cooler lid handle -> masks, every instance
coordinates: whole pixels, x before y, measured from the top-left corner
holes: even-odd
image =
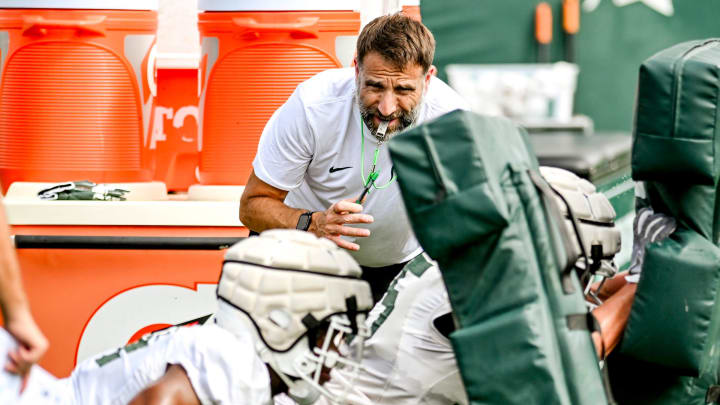
[[[39,36],[47,35],[47,29],[72,29],[76,30],[77,34],[101,36],[105,36],[105,28],[104,23],[106,16],[99,16],[88,19],[69,20],[59,19],[46,19],[41,16],[23,16],[23,35],[30,36],[30,35]]]
[[[300,17],[296,22],[286,23],[261,23],[252,18],[238,18],[232,19],[234,25],[248,34],[255,39],[259,38],[262,32],[277,32],[288,31],[293,38],[319,38],[318,27],[319,17]]]

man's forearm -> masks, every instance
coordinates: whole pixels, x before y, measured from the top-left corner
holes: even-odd
[[[270,197],[260,196],[256,196],[242,201],[240,211],[240,220],[245,226],[254,231],[259,232],[269,229],[281,228],[294,229],[301,214],[307,211],[306,209],[300,209],[289,207],[282,202]]]
[[[296,228],[300,215],[309,210],[288,207],[284,202],[288,192],[270,185],[257,178],[253,171],[249,178],[241,199],[239,217],[241,222],[251,230],[259,232],[269,229],[280,228],[291,229]],[[352,227],[346,225],[373,222],[372,216],[361,213],[363,206],[352,202],[355,198],[350,198],[334,203],[324,211],[314,213],[307,230],[319,237],[324,237],[334,242],[340,247],[351,250],[359,250],[359,244],[342,239],[342,236],[359,237],[366,237],[370,235],[369,229]]]

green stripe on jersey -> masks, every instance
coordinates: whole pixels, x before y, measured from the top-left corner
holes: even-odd
[[[383,311],[373,323],[371,327],[371,336],[374,335],[377,330],[391,314],[395,306],[399,293],[396,287],[399,280],[407,276],[408,272],[418,278],[422,276],[426,270],[432,267],[433,263],[428,260],[422,252],[405,265],[401,271],[390,284],[381,302],[385,308]]]

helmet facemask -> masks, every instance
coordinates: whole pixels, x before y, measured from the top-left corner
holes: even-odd
[[[335,315],[331,317],[325,333],[317,342],[316,346],[302,356],[295,359],[295,377],[299,377],[304,384],[300,384],[310,387],[327,398],[331,403],[344,404],[350,393],[349,389],[361,370],[362,356],[365,341],[370,335],[369,329],[365,324],[366,314],[358,314],[354,317],[349,314]],[[334,369],[342,369],[344,377],[349,379],[350,384],[346,385],[348,389],[340,392],[336,391],[331,392],[322,386],[330,377],[330,372]],[[290,396],[295,397],[297,393],[291,387]],[[353,350],[349,350],[348,340],[352,340]],[[354,322],[349,321],[354,318]]]

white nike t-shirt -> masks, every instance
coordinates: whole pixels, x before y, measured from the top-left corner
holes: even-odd
[[[127,404],[139,393],[162,377],[170,364],[181,365],[186,372],[194,390],[203,405],[229,404],[233,405],[258,404],[268,404],[271,396],[269,375],[265,365],[256,354],[250,336],[238,337],[214,324],[208,324],[201,326],[181,327],[155,333],[137,343],[104,353],[79,364],[68,379],[55,379],[38,366],[34,366],[26,388],[21,398],[13,403],[33,405],[114,405]],[[3,381],[13,381],[6,371],[1,371],[0,387],[4,386]]]
[[[359,197],[363,189],[363,180],[370,172],[377,140],[362,122],[355,96],[356,88],[354,68],[327,70],[300,84],[287,101],[273,115],[264,129],[253,164],[255,176],[276,188],[289,191],[285,201],[288,206],[323,212],[334,203],[343,199]],[[379,267],[406,261],[420,253],[420,247],[411,230],[396,180],[384,189],[371,191],[364,205],[364,212],[374,216],[374,223],[351,225],[370,229],[371,237],[346,238],[360,245],[360,251],[350,253],[363,266]],[[467,109],[467,104],[457,93],[439,79],[432,77],[419,111],[418,124],[456,109]],[[377,166],[380,174],[376,182],[381,187],[391,179],[392,167],[387,145],[381,145]],[[361,164],[361,127],[364,132],[364,158]]]
[[[450,341],[435,328],[434,319],[452,312],[448,297],[438,266],[423,253],[412,260],[395,279],[381,301],[373,308],[368,319],[372,334],[365,344],[362,362],[363,368],[354,382],[348,373],[339,369],[333,370],[331,380],[324,386],[337,395],[341,395],[347,385],[352,387],[347,402],[351,404],[374,405],[440,405],[467,404],[468,400]]]

